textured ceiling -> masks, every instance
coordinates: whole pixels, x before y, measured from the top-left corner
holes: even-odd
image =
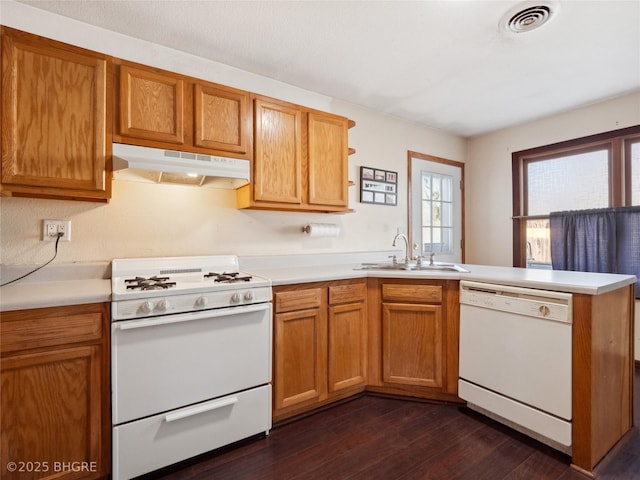
[[[104,28],[181,50],[306,89],[466,137],[474,136],[631,92],[640,90],[640,0],[562,1],[455,1],[191,1],[67,0],[63,1],[25,1],[21,2]],[[551,21],[537,30],[517,35],[500,27],[500,19],[519,5],[550,4],[560,7]]]

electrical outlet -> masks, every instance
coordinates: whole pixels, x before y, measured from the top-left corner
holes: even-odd
[[[71,242],[71,221],[67,220],[43,220],[43,229],[42,240],[47,241],[56,241],[59,233],[62,233],[62,237],[60,237],[60,241],[65,242]]]

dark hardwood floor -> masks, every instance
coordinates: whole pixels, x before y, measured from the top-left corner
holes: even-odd
[[[584,476],[571,469],[569,457],[465,408],[364,395],[353,400],[273,429],[268,437],[250,440],[241,444],[156,473],[153,477],[165,480],[241,480],[245,479],[302,480],[322,479],[377,480],[413,479],[526,480],[532,479],[585,480]],[[638,418],[640,414],[640,369],[635,370],[635,426],[615,450],[615,455],[596,469],[597,479],[618,480],[640,479],[640,435]]]

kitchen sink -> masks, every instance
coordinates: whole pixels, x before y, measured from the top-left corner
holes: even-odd
[[[448,263],[443,263],[425,264],[419,265],[415,263],[406,264],[398,263],[380,262],[382,263],[362,263],[353,268],[356,270],[380,270],[413,271],[436,271],[453,272],[468,273],[470,271],[456,264]]]

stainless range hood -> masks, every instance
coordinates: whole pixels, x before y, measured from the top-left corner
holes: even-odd
[[[169,183],[231,189],[235,189],[247,184],[249,180],[250,162],[248,160],[185,152],[117,143],[113,143],[112,147],[114,179],[119,180],[158,183]]]

